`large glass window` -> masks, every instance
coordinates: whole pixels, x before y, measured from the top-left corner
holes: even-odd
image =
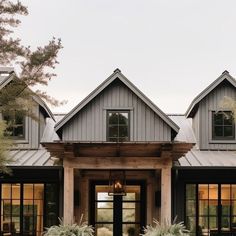
[[[234,139],[235,135],[235,129],[234,122],[232,114],[232,112],[226,111],[222,112],[213,112],[212,115],[212,139],[219,140],[225,140]]]
[[[108,111],[107,115],[108,119],[107,126],[107,141],[116,142],[122,142],[129,141],[129,111]]]
[[[38,236],[42,235],[45,226],[49,226],[58,223],[55,219],[58,215],[57,200],[57,193],[55,184],[32,183],[2,183],[1,186],[1,217],[0,230],[3,235],[15,235],[34,236]]]
[[[192,235],[210,236],[215,235],[233,235],[236,231],[236,184],[186,184],[186,198],[185,196],[186,205],[185,217],[187,227],[190,231]]]

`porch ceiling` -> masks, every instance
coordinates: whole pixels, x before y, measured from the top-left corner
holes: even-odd
[[[66,142],[58,141],[60,142],[43,143],[43,145],[51,154],[53,156],[64,159],[64,158],[89,157],[95,157],[99,158],[106,157],[106,158],[113,157],[145,157],[143,158],[152,157],[156,157],[161,159],[170,158],[175,161],[184,155],[193,147],[194,143],[176,142],[127,142],[123,143],[105,142]]]

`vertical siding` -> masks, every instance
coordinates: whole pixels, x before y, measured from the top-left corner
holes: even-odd
[[[110,85],[101,93],[96,97],[65,125],[63,129],[63,140],[72,141],[106,141],[106,109],[130,109],[130,137],[131,141],[171,141],[171,128],[140,99],[120,81],[115,81]]]
[[[235,88],[231,85],[227,83],[225,83],[220,85],[215,89],[205,98],[200,102],[199,107],[199,119],[196,116],[196,120],[193,119],[194,126],[193,126],[199,136],[199,145],[200,149],[220,149],[229,150],[236,149],[236,142],[232,143],[232,141],[227,143],[227,141],[216,141],[212,140],[212,111],[216,111],[218,107],[220,102],[226,96],[230,97],[234,99],[236,98],[236,93]],[[198,130],[197,132],[197,128],[198,126]]]
[[[199,111],[198,109],[195,115],[192,120],[192,125],[194,133],[196,138],[197,144],[199,146],[200,135],[199,133],[200,129],[199,125],[200,127],[199,116]]]

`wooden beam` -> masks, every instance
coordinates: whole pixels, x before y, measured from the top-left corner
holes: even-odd
[[[163,159],[156,157],[79,157],[77,158],[72,158],[74,159],[66,158],[63,161],[63,165],[71,168],[86,169],[95,169],[99,170],[104,169],[133,169],[138,170],[136,169],[143,170],[154,169],[154,170],[163,168],[164,167],[169,164],[169,159]]]
[[[167,165],[161,169],[161,222],[163,223],[168,222],[166,223],[171,223],[171,165]]]
[[[70,224],[74,223],[74,169],[70,167],[64,166],[64,217],[63,215],[64,223],[66,224]]]

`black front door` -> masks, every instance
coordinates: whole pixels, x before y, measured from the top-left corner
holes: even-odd
[[[137,236],[140,234],[141,230],[145,224],[145,214],[146,210],[145,191],[145,182],[135,182],[131,182],[127,182],[126,191],[127,192],[126,196],[108,196],[108,182],[91,182],[91,196],[90,201],[91,205],[90,218],[90,223],[95,226],[96,236]]]

